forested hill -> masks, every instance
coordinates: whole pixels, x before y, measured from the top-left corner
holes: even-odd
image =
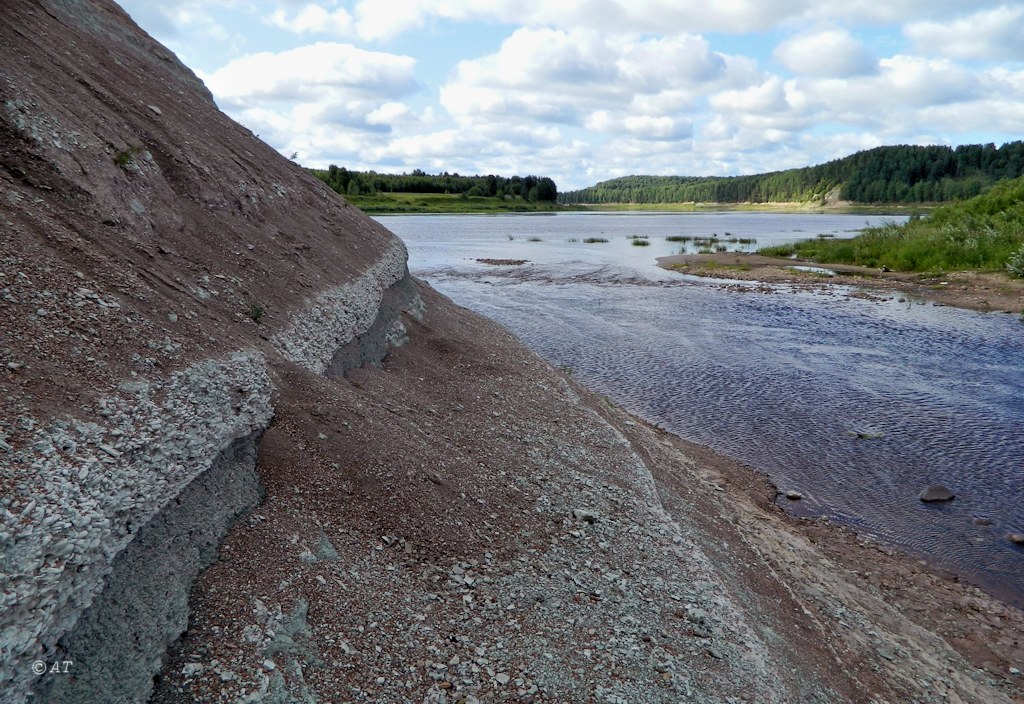
[[[631,176],[604,181],[588,188],[559,194],[558,201],[565,204],[598,203],[726,203],[805,202],[837,198],[858,203],[910,203],[960,200],[976,196],[996,181],[1024,175],[1024,141],[1015,141],[996,148],[994,144],[951,147],[939,146],[896,146],[871,149],[820,165],[764,174],[730,177]]]
[[[372,171],[365,172],[351,171],[343,167],[332,165],[326,170],[311,169],[312,173],[326,183],[334,190],[342,195],[363,196],[384,193],[408,193],[464,195],[471,197],[521,198],[528,201],[555,201],[558,194],[555,182],[550,178],[531,175],[506,177],[491,175],[462,176],[457,173],[428,174],[418,169],[408,174],[383,174]]]

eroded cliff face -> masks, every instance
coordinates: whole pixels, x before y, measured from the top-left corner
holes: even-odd
[[[1002,658],[986,674],[970,666],[930,624],[931,601],[896,605],[864,579],[871,572],[845,567],[792,527],[766,496],[752,504],[738,488],[757,483],[741,468],[715,470],[714,461],[610,406],[543,362],[497,325],[459,308],[408,275],[402,243],[218,111],[201,82],[108,0],[7,0],[0,12],[0,701],[7,702],[391,702],[999,702],[1020,701],[1020,684],[996,675],[1020,653],[1021,614],[971,595],[969,610],[1006,623],[1011,635],[993,634],[986,619],[971,637],[995,643],[983,657]],[[71,671],[38,676],[32,666],[66,661]]]
[[[0,690],[15,703],[42,687],[35,701],[98,701],[90,692],[114,685],[129,700],[144,697],[164,649],[184,629],[188,589],[236,515],[252,506],[260,495],[255,474],[255,442],[272,419],[275,382],[267,360],[284,359],[320,373],[354,340],[365,340],[346,363],[359,365],[402,337],[401,310],[416,310],[403,243],[218,111],[203,84],[167,50],[148,37],[111,1],[34,2],[4,2],[0,32],[0,396]],[[63,660],[77,651],[92,653],[89,675],[42,681],[32,672],[31,662]]]

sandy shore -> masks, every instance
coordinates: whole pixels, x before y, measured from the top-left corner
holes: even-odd
[[[1012,279],[999,273],[954,272],[939,276],[924,274],[884,271],[872,268],[852,265],[829,265],[808,261],[732,252],[728,253],[676,255],[658,258],[658,266],[683,273],[707,277],[803,285],[809,288],[822,288],[837,284],[888,292],[898,292],[935,303],[986,312],[1024,313],[1024,279]],[[834,275],[798,270],[794,266],[814,267],[832,271]]]

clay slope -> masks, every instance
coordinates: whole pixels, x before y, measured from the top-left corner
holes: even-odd
[[[974,669],[929,629],[918,625],[786,526],[779,516],[719,491],[718,481],[676,444],[572,384],[496,325],[457,307],[408,275],[402,243],[219,112],[197,78],[107,0],[6,1],[0,13],[0,335],[0,701],[6,702],[542,702],[1006,702],[1008,686]]]
[[[402,335],[396,310],[411,303],[403,244],[221,113],[200,81],[169,52],[146,35],[112,1],[10,2],[0,10],[0,379],[0,550],[0,689],[6,701],[22,701],[32,688],[52,686],[31,673],[33,660],[51,661],[118,640],[98,626],[107,608],[137,610],[147,632],[94,655],[91,671],[146,687],[163,649],[182,629],[189,584],[234,516],[258,499],[253,445],[272,417],[274,384],[266,359],[287,358],[319,372],[329,366],[339,348],[354,345],[356,361]],[[161,553],[162,572],[147,558],[196,525],[210,529],[176,554]],[[174,520],[161,511],[182,504],[184,493],[201,476],[208,485],[205,494],[196,486]],[[377,319],[386,298],[389,320]]]

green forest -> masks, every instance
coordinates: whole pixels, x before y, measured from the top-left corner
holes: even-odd
[[[559,194],[555,182],[550,178],[531,175],[506,177],[491,175],[462,176],[457,173],[428,174],[418,169],[406,174],[384,174],[373,171],[361,172],[332,165],[326,170],[311,169],[310,171],[338,193],[347,196],[366,196],[395,193],[440,194],[457,195],[469,198],[496,198],[511,201],[518,199],[530,202],[554,202]]]
[[[962,200],[976,196],[998,181],[1024,176],[1024,141],[1014,141],[998,147],[994,144],[957,146],[894,146],[871,149],[820,165],[756,175],[727,177],[631,176],[604,181],[588,188],[559,194],[558,201],[565,204],[734,203],[811,202],[834,199],[838,188],[838,199],[861,204],[930,203]]]

